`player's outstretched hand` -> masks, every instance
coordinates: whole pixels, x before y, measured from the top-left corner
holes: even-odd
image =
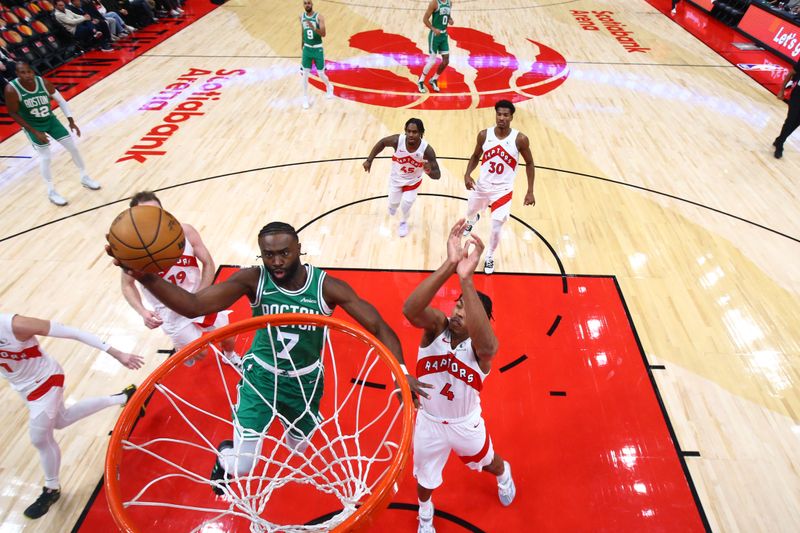
[[[124,366],[129,369],[133,370],[138,369],[142,367],[144,363],[144,358],[140,355],[123,352],[113,349],[108,352],[114,357]]]
[[[372,162],[368,159],[364,161],[363,166],[364,170],[369,173],[371,169],[371,166]]]
[[[79,138],[81,136],[81,132],[79,128],[75,122],[73,118],[68,118],[69,124],[69,128],[76,133],[76,134]]]
[[[424,383],[407,373],[406,377],[409,385],[411,389],[413,401],[416,409],[420,407],[418,396],[421,396],[427,399],[431,397],[423,390],[426,388],[433,388],[433,385]]]
[[[466,189],[470,190],[474,190],[475,186],[475,182],[473,178],[469,176],[465,176],[464,180]]]
[[[112,258],[112,263],[116,266],[120,267],[125,273],[138,280],[145,276],[147,273],[130,269],[122,265],[120,261],[113,255],[112,250],[110,244],[106,244],[105,247],[106,254]]]
[[[453,265],[457,265],[460,261],[463,255],[463,247],[461,241],[464,229],[466,226],[466,220],[463,218],[458,220],[452,228],[447,241],[447,255],[448,261]]]
[[[473,233],[465,243],[461,259],[456,268],[457,273],[460,278],[467,278],[472,276],[476,269],[485,246],[481,239]]]

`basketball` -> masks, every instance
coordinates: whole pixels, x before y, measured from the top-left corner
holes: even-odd
[[[111,249],[112,254],[125,268],[150,273],[156,273],[168,270],[182,256],[185,245],[184,233],[180,224],[171,214],[157,206],[147,205],[138,205],[124,211],[115,218],[106,237]]]

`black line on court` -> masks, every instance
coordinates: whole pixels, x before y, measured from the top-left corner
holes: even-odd
[[[84,507],[82,512],[78,518],[71,531],[71,533],[78,533],[84,521],[88,515],[100,491],[103,487],[104,483],[104,476],[101,476],[97,484],[90,497],[86,503]]]
[[[681,455],[684,457],[701,457],[701,455],[699,451],[681,451]]]
[[[553,7],[570,4],[582,1],[583,0],[566,0],[561,2],[556,2],[549,4],[533,4],[526,6],[518,6],[499,8],[458,8],[458,12],[489,12],[506,11],[527,10],[541,8]],[[384,5],[377,5],[361,4],[343,1],[331,0],[323,0],[327,3],[342,5],[349,7],[360,7],[374,9],[409,11],[418,11],[424,13],[424,4],[420,7],[396,7]]]
[[[156,57],[179,58],[243,58],[266,59],[301,59],[301,56],[292,55],[290,56],[268,55],[204,55],[196,54],[198,55],[188,54],[153,54],[145,53],[138,57]]]
[[[611,179],[575,171],[537,165],[535,168],[554,171],[598,180],[636,189],[676,200],[726,216],[788,239],[800,244],[800,238],[794,237],[755,222],[697,202],[645,187]],[[248,169],[200,178],[156,189],[152,192],[161,192],[207,181],[261,171],[305,165],[323,163],[363,160],[364,156],[359,157],[337,158],[321,160],[313,160],[272,165]],[[131,197],[126,197],[67,215],[32,227],[0,239],[0,243],[28,233],[77,216],[117,204],[129,201]],[[469,158],[440,156],[436,159],[446,160],[467,161]],[[392,156],[381,156],[375,159],[388,159]],[[522,222],[512,214],[512,218]],[[528,228],[535,232],[532,228],[523,222]]]
[[[364,380],[360,380],[355,378],[351,378],[350,383],[369,388],[374,388],[384,390],[386,389],[386,385],[384,384],[372,382]]]
[[[665,370],[665,365],[649,365],[649,368],[655,370]]]
[[[0,159],[32,159],[32,156],[22,156],[4,155],[0,155]]]
[[[565,391],[550,391],[549,394],[550,396],[559,397],[565,397],[567,396],[567,392]]]
[[[511,362],[501,367],[499,370],[500,373],[503,373],[520,364],[528,359],[528,355],[524,354],[523,355]]]
[[[158,349],[157,352],[159,354],[167,354],[171,355],[175,353],[175,350],[173,349]]]
[[[684,458],[684,453],[680,448],[676,434],[648,360],[622,291],[616,276],[612,276],[617,291],[642,359],[650,381],[651,386],[661,411],[686,480],[701,520],[706,531],[711,532],[710,525],[687,464]]]
[[[557,315],[553,323],[549,329],[547,333],[547,336],[552,336],[560,323],[562,319],[562,315]]]

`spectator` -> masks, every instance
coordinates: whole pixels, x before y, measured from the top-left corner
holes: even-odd
[[[71,33],[82,46],[90,48],[99,43],[102,51],[107,52],[113,51],[110,44],[110,36],[107,24],[99,20],[94,20],[87,14],[81,14],[77,13],[73,10],[67,10],[65,0],[56,0],[54,18]]]
[[[110,32],[112,36],[112,40],[117,40],[128,35],[136,29],[131,26],[128,26],[123,20],[121,16],[116,12],[107,10],[105,6],[98,0],[92,0],[92,6],[99,14],[103,16],[109,27]]]
[[[154,12],[149,3],[145,0],[101,0],[101,2],[108,11],[117,13],[121,15],[126,24],[140,28],[153,23],[157,20]]]

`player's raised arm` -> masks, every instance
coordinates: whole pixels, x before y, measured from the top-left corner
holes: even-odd
[[[35,336],[48,336],[75,340],[109,354],[116,359],[124,366],[130,369],[137,369],[141,367],[144,361],[141,356],[120,351],[104,342],[94,334],[56,322],[14,314],[12,321],[12,330],[17,340],[24,342]]]
[[[436,180],[440,179],[441,175],[440,169],[436,158],[436,154],[432,146],[428,145],[425,151],[424,156],[426,161],[425,166],[425,171],[431,179],[435,179]]]
[[[477,235],[472,234],[464,246],[465,251],[456,269],[459,276],[462,292],[462,298],[465,309],[465,323],[469,336],[472,340],[472,346],[481,363],[489,363],[496,353],[499,344],[492,328],[486,311],[479,297],[473,281],[473,275],[484,249],[484,244]]]
[[[397,148],[399,138],[399,134],[395,134],[390,136],[382,138],[375,144],[366,160],[363,164],[365,171],[370,172],[372,162],[374,159],[384,148],[389,147]]]
[[[238,271],[227,280],[221,283],[212,285],[196,293],[192,293],[164,280],[156,274],[134,273],[131,274],[160,301],[169,308],[186,317],[193,318],[225,310],[242,296],[247,295],[252,302],[255,298],[255,293],[259,278],[259,269],[255,267]]]
[[[423,389],[431,386],[421,383],[408,373],[404,362],[401,343],[395,332],[384,320],[374,306],[362,298],[344,281],[327,275],[323,284],[323,296],[329,305],[339,305],[362,326],[380,340],[392,353],[396,358],[405,372],[410,387],[413,392],[426,398],[430,397]]]
[[[524,200],[524,205],[535,205],[534,187],[535,173],[535,165],[530,147],[530,142],[527,136],[521,133],[519,133],[516,141],[517,147],[526,164],[526,176],[528,186]]]
[[[474,180],[471,176],[471,174],[479,164],[483,151],[483,145],[486,140],[486,130],[481,130],[478,135],[475,148],[468,162],[467,168],[465,172],[464,179],[466,188],[470,190],[474,188],[475,184]]]
[[[451,229],[447,243],[447,258],[440,267],[419,284],[406,300],[403,307],[403,314],[414,326],[426,330],[422,340],[422,345],[427,345],[436,336],[443,331],[447,323],[447,318],[441,310],[431,307],[430,304],[438,291],[450,277],[454,273],[463,253],[461,238],[465,225],[465,220],[461,218]]]
[[[197,290],[201,290],[212,285],[216,271],[216,266],[213,258],[204,243],[199,233],[194,227],[188,224],[182,224],[186,240],[190,243],[194,254],[199,262],[202,264],[200,284]]]

